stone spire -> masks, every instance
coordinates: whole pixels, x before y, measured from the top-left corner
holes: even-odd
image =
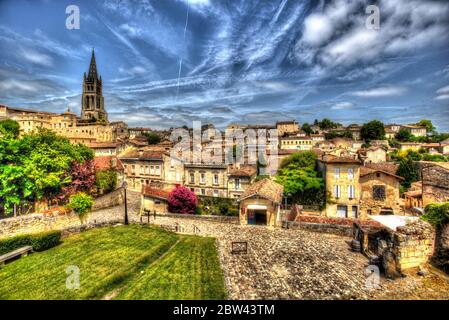
[[[89,70],[87,78],[89,81],[93,81],[98,80],[97,70],[95,56],[94,49],[92,49],[92,54],[90,63]]]

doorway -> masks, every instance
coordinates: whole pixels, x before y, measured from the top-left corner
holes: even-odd
[[[267,210],[259,210],[249,209],[248,212],[248,224],[253,225],[267,225]]]

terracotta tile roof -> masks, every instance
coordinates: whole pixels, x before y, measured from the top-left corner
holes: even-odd
[[[331,155],[325,155],[322,160],[319,160],[325,163],[346,163],[361,164],[361,161],[358,159],[347,157],[339,157]]]
[[[388,175],[393,176],[399,179],[404,180],[404,178],[397,175],[393,173],[386,171],[378,169],[371,168],[366,166],[362,166],[361,168],[360,166],[360,177],[362,177],[373,173],[380,172]]]
[[[256,175],[257,173],[257,169],[255,166],[251,166],[247,165],[249,166],[242,166],[239,168],[231,168],[229,171],[229,176],[230,176],[251,177]]]
[[[397,163],[389,162],[381,162],[379,163],[370,163],[365,165],[366,167],[371,169],[378,170],[389,173],[395,175],[399,166]]]
[[[95,149],[96,148],[115,148],[123,144],[119,142],[92,142],[87,144],[88,147],[91,148]]]
[[[404,192],[404,195],[411,197],[423,196],[422,195],[422,190],[409,190],[411,191]]]
[[[140,149],[142,150],[130,150],[120,155],[120,159],[144,159],[161,160],[163,159],[163,155],[167,153],[166,152],[161,150],[153,150],[146,150]]]
[[[98,156],[94,158],[94,165],[96,170],[107,170],[112,168],[113,169],[121,171],[124,169],[122,162],[115,156]]]
[[[145,196],[161,199],[166,200],[168,200],[168,195],[169,197],[170,192],[165,190],[154,188],[150,186],[143,186],[142,189],[142,194]]]
[[[282,201],[283,186],[271,180],[272,179],[265,178],[253,184],[246,189],[241,196],[240,199],[241,200],[257,195],[272,201],[279,203]]]

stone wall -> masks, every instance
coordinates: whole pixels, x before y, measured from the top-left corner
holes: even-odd
[[[52,214],[46,214],[36,213],[14,217],[0,219],[0,238],[3,238],[26,233],[33,233],[54,230],[61,230],[68,227],[80,226],[81,224],[77,215],[73,213],[60,214],[56,211]],[[123,189],[120,188],[110,193],[96,199],[94,200],[93,211],[97,211],[101,209],[118,206],[124,202],[124,194]],[[88,224],[96,224],[98,219],[104,222],[114,221],[118,220],[113,215],[109,216],[103,216],[91,215],[88,219]]]
[[[435,163],[421,162],[417,164],[421,171],[422,180],[423,186],[423,206],[425,207],[427,204],[437,202],[444,202],[449,201],[449,165],[445,163]]]
[[[95,199],[93,207],[93,211],[98,210],[115,206],[120,205],[124,203],[124,188],[120,188],[110,193],[104,195]]]
[[[184,219],[188,219],[201,221],[205,221],[222,222],[227,223],[238,224],[239,222],[239,217],[237,216],[229,216],[207,215],[192,215],[184,214],[164,213],[157,213],[156,216],[156,221],[158,216],[159,217],[178,218]],[[142,219],[146,219],[146,216],[142,216]],[[151,214],[150,217],[153,217],[153,214]]]
[[[345,225],[329,224],[323,223],[301,222],[292,222],[290,221],[286,223],[288,228],[297,229],[301,229],[316,232],[333,234],[343,236],[351,237],[353,232],[352,225]]]

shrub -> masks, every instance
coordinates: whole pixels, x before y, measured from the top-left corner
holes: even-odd
[[[96,180],[95,182],[98,189],[100,193],[107,193],[115,190],[117,185],[117,172],[111,169],[107,170],[96,171]]]
[[[34,251],[43,251],[55,246],[60,242],[61,235],[61,231],[51,231],[34,234],[30,234],[20,235],[5,239],[0,240],[0,255],[10,252],[22,247],[27,246],[32,246]]]
[[[69,203],[67,207],[71,208],[78,216],[81,222],[85,222],[84,221],[87,215],[91,209],[93,205],[93,200],[92,196],[82,192],[80,192],[70,196]]]
[[[168,208],[169,212],[175,213],[186,214],[195,214],[197,205],[197,199],[195,194],[189,189],[182,186],[178,186],[170,192],[168,199]]]
[[[436,227],[440,227],[444,225],[445,224],[449,223],[449,202],[445,202],[447,203],[432,203],[426,206],[425,209],[425,214],[420,218],[423,220],[428,222],[432,225]]]

